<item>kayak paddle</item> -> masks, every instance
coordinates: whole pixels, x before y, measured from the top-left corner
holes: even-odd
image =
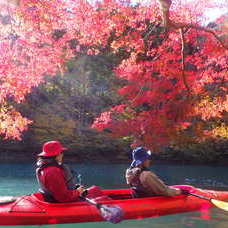
[[[99,203],[98,204],[95,200],[85,197],[87,196],[82,194],[81,197],[83,199],[89,203],[97,207],[97,208],[100,212],[101,215],[104,219],[105,220],[115,224],[121,221],[122,221],[124,213],[122,209],[118,206],[111,205],[113,206],[107,205],[103,205]],[[76,187],[76,188],[80,186],[82,181],[82,178],[80,174],[78,176],[79,183]]]
[[[99,203],[98,203],[92,199],[86,198],[87,197],[82,197],[84,200],[93,205],[97,207],[97,209],[99,209],[101,215],[105,220],[115,224],[121,221],[122,221],[124,213],[122,209],[118,206],[110,205],[103,205]]]
[[[209,201],[217,207],[223,210],[228,211],[228,202],[226,202],[222,201],[207,197],[199,195],[194,193],[188,192],[188,194],[199,198],[204,199]]]

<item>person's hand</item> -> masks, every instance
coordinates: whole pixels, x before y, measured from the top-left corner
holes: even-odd
[[[83,188],[85,187],[81,185],[79,187],[78,186],[76,190],[80,193],[80,194],[87,189]]]
[[[79,195],[82,197],[86,197],[88,193],[88,190],[86,189]]]
[[[188,195],[189,195],[189,190],[183,189],[179,189],[181,190],[181,194]]]
[[[84,186],[81,186],[77,188],[77,190],[80,194],[80,196],[85,197],[88,193],[87,189],[84,188]]]

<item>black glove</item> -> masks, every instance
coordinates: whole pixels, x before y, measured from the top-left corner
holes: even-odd
[[[190,192],[188,191],[190,190],[182,189],[181,190],[181,194],[188,195],[189,195]]]
[[[80,187],[81,185],[80,184],[76,184],[74,187],[74,189],[76,189]]]

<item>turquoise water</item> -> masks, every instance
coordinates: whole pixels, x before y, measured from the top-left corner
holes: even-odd
[[[108,227],[125,228],[208,228],[228,228],[228,212],[225,212],[218,209],[213,209],[209,211],[209,219],[203,219],[199,212],[186,213],[141,220],[127,220],[115,225],[107,222],[93,223],[69,224],[34,226],[5,226],[9,228],[16,227],[35,228],[39,227],[62,228],[104,228]],[[151,168],[168,184],[189,184],[198,187],[213,189],[223,189],[228,190],[227,167],[198,166],[168,165],[155,165]],[[1,186],[0,191],[0,195],[17,195],[28,194],[36,191],[38,187],[36,181],[34,172],[35,168],[34,164],[0,164],[0,180]],[[124,171],[128,166],[124,164],[85,164],[79,165],[71,164],[71,167],[78,171],[82,176],[82,181],[85,186],[98,185],[104,188],[126,188],[124,180]]]

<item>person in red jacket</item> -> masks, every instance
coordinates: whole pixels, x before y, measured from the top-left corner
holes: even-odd
[[[81,195],[85,195],[87,190],[82,186],[78,185],[76,189],[76,184],[74,178],[68,166],[64,165],[63,162],[64,150],[66,150],[59,141],[51,141],[44,143],[42,152],[38,154],[37,166],[36,173],[37,180],[40,186],[39,191],[44,196],[44,200],[50,202],[70,202],[79,200]]]

